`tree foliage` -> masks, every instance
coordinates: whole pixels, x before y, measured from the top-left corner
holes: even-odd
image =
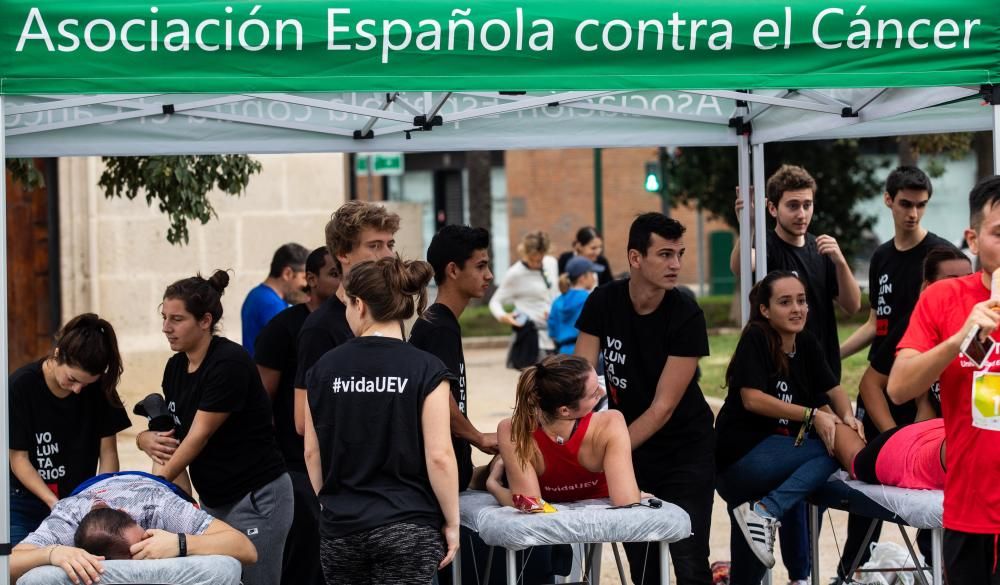
[[[803,166],[816,180],[818,186],[814,215],[809,232],[816,234],[828,234],[835,237],[849,261],[863,246],[866,234],[870,233],[875,217],[858,212],[855,208],[857,202],[879,195],[882,190],[880,181],[875,178],[876,166],[861,158],[857,140],[773,143],[765,145],[765,176],[770,176],[782,163]],[[667,184],[668,193],[675,205],[700,203],[703,209],[725,220],[733,229],[738,227],[734,206],[738,172],[736,150],[731,147],[677,148],[667,162],[668,179]],[[769,229],[774,227],[773,219],[768,216]]]
[[[44,187],[44,176],[36,167],[33,159],[29,158],[11,158],[6,160],[6,168],[11,174],[14,181],[21,184],[26,191],[32,191]]]
[[[103,157],[106,168],[98,182],[108,198],[125,196],[132,201],[142,190],[148,205],[157,204],[159,210],[168,215],[170,226],[165,237],[173,244],[189,242],[187,222],[191,219],[204,224],[217,215],[207,196],[215,186],[228,195],[238,195],[245,191],[251,175],[260,172],[262,164],[245,155],[189,155],[178,156]]]

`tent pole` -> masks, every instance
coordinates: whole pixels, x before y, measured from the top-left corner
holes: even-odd
[[[741,323],[745,324],[749,317],[749,302],[748,297],[752,280],[751,256],[750,199],[749,195],[750,185],[750,159],[749,136],[742,132],[738,137],[738,161],[739,197],[746,203],[742,208],[739,219],[741,227],[740,232],[740,291]],[[744,105],[737,109],[737,116],[747,116],[747,109]]]
[[[603,235],[603,211],[602,148],[595,148],[593,151],[593,170],[594,196],[595,228],[598,233]]]
[[[4,114],[5,98],[0,94],[0,162],[3,162],[3,179],[0,183],[0,258],[3,268],[0,278],[0,410],[3,414],[4,430],[0,434],[0,500],[0,547],[10,543],[10,535],[9,468],[9,446],[8,375],[9,346],[8,331],[8,290],[7,227],[6,152],[5,139],[6,118]],[[9,556],[0,552],[0,585],[9,585]]]
[[[765,200],[766,192],[766,183],[764,165],[764,144],[756,144],[752,144],[752,162],[754,193],[753,198],[755,213],[754,212],[755,249],[757,254],[756,263],[755,282],[759,282],[768,272],[766,241],[766,205]]]
[[[991,107],[993,115],[993,128],[992,132],[993,146],[993,170],[994,174],[1000,174],[1000,103],[994,103]]]

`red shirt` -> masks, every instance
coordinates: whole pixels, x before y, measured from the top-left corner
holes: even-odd
[[[938,417],[926,421],[905,425],[893,434],[884,444],[878,454],[876,462],[876,476],[881,484],[913,489],[941,490],[945,483],[946,475],[941,465],[940,458],[941,445],[945,438],[944,421]]]
[[[545,462],[545,472],[538,477],[542,499],[551,502],[568,502],[588,499],[607,498],[609,494],[605,474],[592,472],[583,467],[578,460],[578,453],[585,437],[592,417],[593,412],[580,419],[577,429],[566,443],[560,445],[554,441],[539,427],[534,431],[533,436]]]
[[[944,527],[968,533],[1000,534],[1000,412],[1000,358],[995,345],[981,373],[967,357],[957,355],[940,375],[941,406],[945,425],[947,470],[944,494]],[[927,352],[960,330],[974,305],[990,298],[990,291],[983,283],[982,271],[967,276],[942,280],[928,287],[920,297],[913,312],[906,332],[897,347]],[[1000,340],[1000,332],[995,331],[992,336],[995,341]]]

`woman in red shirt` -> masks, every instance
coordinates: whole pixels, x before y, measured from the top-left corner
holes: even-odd
[[[568,355],[554,355],[525,370],[519,379],[513,416],[500,422],[498,429],[501,462],[490,476],[486,486],[502,505],[514,506],[515,496],[527,496],[553,502],[563,502],[609,497],[616,507],[640,502],[640,493],[633,470],[629,434],[624,418],[619,411],[592,412],[603,393],[594,370],[584,358]],[[499,479],[505,471],[509,489],[500,485]]]

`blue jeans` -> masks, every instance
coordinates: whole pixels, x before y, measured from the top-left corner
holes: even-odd
[[[794,437],[772,435],[760,442],[745,456],[717,476],[717,489],[730,508],[731,528],[731,585],[758,585],[767,570],[753,554],[732,516],[732,509],[743,503],[759,500],[770,513],[780,519],[815,490],[824,485],[829,477],[840,466],[828,455],[825,445],[818,439],[808,437],[800,447],[794,447]]]
[[[16,545],[25,539],[29,534],[37,529],[41,523],[50,513],[49,507],[28,490],[21,488],[11,488],[10,493],[10,528],[11,544]]]

